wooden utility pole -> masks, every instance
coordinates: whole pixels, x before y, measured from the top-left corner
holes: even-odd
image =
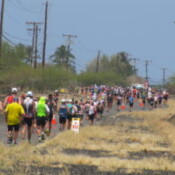
[[[67,50],[69,54],[70,52],[70,46],[72,41],[71,38],[77,38],[77,35],[67,34],[63,34],[63,37],[67,37]],[[67,59],[66,68],[68,72],[69,66],[69,56],[68,54]]]
[[[35,38],[35,30],[36,26],[35,28],[36,23],[34,22],[35,23],[31,22],[26,22],[26,24],[33,24],[33,28],[29,28],[26,30],[32,31],[32,48],[31,52],[30,63],[32,67],[33,65],[33,58],[34,52]]]
[[[5,0],[2,0],[1,7],[1,11],[0,24],[0,61],[2,61],[2,44],[3,30],[3,26],[4,16],[4,12]]]
[[[148,66],[150,62],[153,62],[150,60],[145,60],[145,67],[146,75],[145,78],[147,83],[149,79],[148,74]]]
[[[43,49],[42,62],[42,66],[44,69],[45,66],[45,62],[46,48],[47,32],[47,28],[48,14],[48,1],[46,2],[45,11],[45,17],[44,30],[44,34],[43,45]]]
[[[99,69],[99,65],[100,53],[100,49],[98,52],[96,67],[96,73],[98,73]]]
[[[163,88],[165,87],[166,77],[166,71],[167,69],[166,68],[162,68],[163,74],[162,80],[162,84]]]
[[[32,49],[31,58],[30,62],[31,60],[31,64],[35,69],[37,66],[37,62],[38,54],[37,56],[38,51],[37,47],[38,43],[38,32],[40,29],[39,30],[38,25],[42,24],[43,23],[35,22],[26,22],[26,24],[31,25],[33,25],[33,28],[28,28],[29,31],[32,31],[33,34],[32,39]],[[34,62],[33,60],[34,57]]]

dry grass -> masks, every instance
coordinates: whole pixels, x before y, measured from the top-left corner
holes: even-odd
[[[143,119],[141,120],[136,120],[132,123],[126,121],[118,122],[114,125],[108,126],[90,126],[82,128],[79,134],[74,134],[70,130],[60,134],[54,138],[46,141],[45,143],[34,146],[23,144],[13,147],[8,147],[4,145],[0,144],[0,170],[19,168],[19,173],[23,172],[25,170],[20,169],[22,166],[16,167],[15,165],[17,162],[24,167],[26,168],[32,165],[43,167],[66,167],[65,164],[94,165],[103,171],[109,170],[110,171],[114,171],[119,168],[126,168],[128,172],[133,172],[137,171],[141,172],[146,169],[155,170],[168,170],[175,171],[175,163],[173,160],[172,156],[167,155],[153,156],[146,156],[152,152],[153,154],[157,152],[168,152],[172,155],[174,154],[175,138],[175,127],[167,121],[175,112],[175,101],[169,101],[169,108],[157,109],[153,111],[143,111],[128,113],[122,113],[122,115],[126,115],[136,119]],[[66,149],[71,149],[95,151],[106,151],[105,155],[101,155],[101,153],[95,157],[81,152],[74,154],[67,154],[64,150]],[[146,155],[135,160],[129,153],[138,153],[143,151]],[[69,174],[68,170],[62,171],[62,175]],[[160,145],[161,142],[170,145],[166,147]],[[142,130],[142,128],[147,128],[150,130]],[[130,127],[134,127],[136,129],[130,129]],[[117,117],[119,114],[112,117]],[[55,165],[56,161],[58,164]]]

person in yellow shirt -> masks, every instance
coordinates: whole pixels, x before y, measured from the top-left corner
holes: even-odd
[[[7,106],[5,110],[5,117],[7,125],[8,131],[8,144],[11,144],[13,140],[14,142],[15,145],[17,140],[18,134],[18,133],[21,121],[21,117],[24,116],[25,113],[23,108],[18,102],[18,98],[14,98],[12,103],[7,105]]]

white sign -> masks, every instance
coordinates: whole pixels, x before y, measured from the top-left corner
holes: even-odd
[[[79,133],[80,121],[80,119],[78,118],[72,118],[72,123],[71,130],[76,133]]]

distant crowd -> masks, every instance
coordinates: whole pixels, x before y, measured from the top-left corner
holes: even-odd
[[[166,105],[168,100],[169,95],[166,89],[162,89],[162,90],[150,88],[145,89],[141,88],[140,89],[133,87],[124,88],[118,86],[112,87],[101,85],[102,86],[93,85],[88,87],[81,87],[77,93],[76,97],[74,96],[68,99],[60,99],[60,95],[58,90],[56,90],[52,93],[45,97],[42,96],[38,98],[34,96],[32,91],[29,91],[25,94],[19,96],[17,88],[12,88],[10,93],[0,104],[0,110],[4,112],[5,119],[7,126],[7,144],[16,144],[18,136],[19,130],[21,130],[22,140],[26,139],[31,142],[32,133],[36,133],[38,137],[38,142],[45,140],[45,135],[49,136],[52,131],[52,124],[56,114],[59,116],[59,127],[60,131],[67,129],[71,129],[72,123],[72,118],[79,118],[81,127],[86,119],[90,125],[93,125],[95,120],[100,120],[104,114],[110,113],[110,111],[116,112],[120,112],[122,110],[128,110],[132,112],[134,105],[137,104],[139,105],[139,109],[144,110],[151,110],[158,107],[160,108]]]

